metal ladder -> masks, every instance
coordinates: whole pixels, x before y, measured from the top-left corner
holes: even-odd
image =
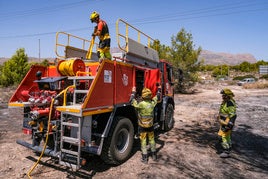
[[[73,127],[77,128],[77,136],[75,137],[66,136],[64,135],[64,131],[61,132],[60,149],[60,152],[59,163],[62,165],[70,167],[75,171],[81,168],[81,160],[82,160],[80,155],[81,153],[81,130],[82,118],[78,117],[77,119],[78,119],[77,123],[69,122],[64,121],[64,119],[62,115],[61,117],[61,130],[64,130],[66,126],[67,127]],[[74,148],[68,149],[64,148],[64,143],[71,144],[69,145],[74,145]]]
[[[61,129],[60,152],[59,163],[62,165],[70,167],[74,170],[77,170],[81,168],[81,163],[83,160],[81,157],[81,141],[83,117],[76,117],[71,121],[66,121],[66,116],[65,118],[66,113],[61,113]],[[96,77],[92,76],[72,76],[67,78],[70,80],[73,80],[73,84],[75,85],[81,80],[87,80],[91,81]],[[76,99],[78,94],[86,94],[88,91],[88,89],[82,90],[74,89],[74,93],[72,105],[77,105]],[[64,131],[66,127],[71,127],[77,129],[70,129],[76,133],[76,135],[70,136],[72,135],[68,136],[64,135]],[[68,144],[71,146],[75,146],[68,149],[64,148],[64,144]],[[75,136],[77,137],[72,137]]]
[[[73,84],[76,85],[78,81],[79,82],[81,80],[87,80],[91,81],[94,80],[95,76],[75,76],[73,77],[68,77],[69,80],[73,80]],[[77,104],[76,103],[77,94],[86,94],[88,93],[88,89],[84,90],[80,90],[76,89],[74,91],[73,101],[73,105]]]

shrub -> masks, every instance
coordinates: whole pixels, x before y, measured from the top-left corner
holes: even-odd
[[[258,82],[250,84],[245,84],[244,83],[243,88],[248,89],[261,89],[268,88],[268,82],[266,81],[260,81],[262,82]]]
[[[262,79],[268,79],[268,74],[264,74],[266,75],[263,75],[259,78]]]

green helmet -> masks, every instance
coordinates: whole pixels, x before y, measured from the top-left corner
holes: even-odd
[[[225,95],[230,97],[234,97],[235,95],[234,94],[230,89],[226,88],[224,89],[222,89],[220,93],[223,95]]]

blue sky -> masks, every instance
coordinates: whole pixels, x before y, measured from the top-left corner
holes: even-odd
[[[263,60],[268,61],[268,0],[201,0],[168,0],[164,1],[152,0],[56,0],[0,0],[0,57],[10,57],[15,54],[16,50],[20,48],[25,48],[26,54],[30,57],[38,57],[40,49],[40,58],[56,57],[55,50],[55,36],[57,31],[64,31],[83,38],[90,39],[95,24],[90,23],[89,16],[91,12],[96,11],[100,13],[102,18],[108,23],[112,42],[112,47],[117,47],[115,31],[116,20],[120,18],[126,21],[155,39],[159,39],[161,43],[170,46],[171,44],[171,37],[179,32],[183,28],[192,35],[196,49],[200,46],[203,50],[207,50],[215,52],[223,52],[235,54],[248,53],[252,54],[257,60]]]

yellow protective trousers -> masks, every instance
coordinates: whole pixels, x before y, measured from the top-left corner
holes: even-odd
[[[140,138],[141,148],[142,154],[147,154],[147,138],[148,136],[148,141],[150,145],[151,149],[151,152],[155,152],[156,150],[156,146],[154,136],[154,131],[149,131],[151,132],[140,132]]]
[[[222,139],[221,147],[222,145],[223,149],[227,150],[230,149],[231,145],[232,145],[231,138],[231,132],[233,131],[229,130],[225,132],[224,132],[220,129],[218,133],[219,137],[220,135]]]
[[[102,49],[98,48],[99,55],[99,59],[111,59],[112,57],[111,58],[110,48],[109,47],[105,47]]]
[[[112,57],[111,58],[110,47],[110,40],[109,36],[107,37],[106,37],[102,39],[100,39],[98,50],[99,55],[99,59],[111,59]]]

